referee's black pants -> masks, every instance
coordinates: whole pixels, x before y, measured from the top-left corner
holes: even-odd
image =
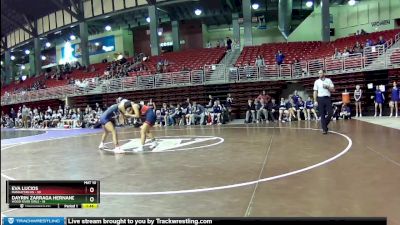
[[[317,101],[318,103],[318,109],[320,114],[321,120],[321,126],[323,131],[328,131],[328,124],[330,123],[333,112],[331,100],[329,96],[325,96],[323,97],[318,97]]]

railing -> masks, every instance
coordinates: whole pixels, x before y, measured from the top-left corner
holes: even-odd
[[[364,68],[368,67],[373,68],[384,68],[385,66],[385,56],[384,58],[385,52],[385,45],[378,45],[374,46],[366,47],[364,49]]]
[[[395,48],[393,49],[388,49],[386,55],[385,61],[386,61],[387,68],[396,68],[400,67],[400,48]]]
[[[249,82],[269,80],[276,80],[299,79],[316,76],[319,70],[324,70],[327,75],[355,72],[374,69],[391,68],[400,68],[400,48],[393,48],[385,50],[378,46],[373,50],[367,48],[364,54],[356,54],[336,59],[331,57],[327,58],[300,62],[292,64],[272,65],[267,65],[259,67],[251,66],[229,68],[222,64],[210,65],[204,66],[204,70],[199,70],[159,74],[120,78],[98,81],[91,80],[86,86],[68,85],[33,91],[23,92],[16,94],[8,94],[1,97],[1,104],[4,105],[51,99],[64,98],[70,96],[86,95],[148,89],[164,88],[182,86],[205,85],[213,83],[244,82]]]

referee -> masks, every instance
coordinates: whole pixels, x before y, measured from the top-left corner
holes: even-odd
[[[318,73],[319,75],[319,79],[314,82],[314,88],[313,86],[314,94],[313,94],[315,105],[319,107],[318,108],[320,114],[321,120],[321,126],[323,131],[323,135],[328,133],[328,125],[331,119],[333,113],[331,99],[330,100],[331,92],[334,91],[334,85],[331,79],[325,77],[324,73],[321,69]]]

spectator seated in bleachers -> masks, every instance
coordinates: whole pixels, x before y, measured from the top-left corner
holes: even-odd
[[[342,55],[340,51],[336,48],[335,47],[335,51],[332,57],[334,59],[341,59]]]
[[[374,46],[374,43],[371,41],[373,40],[367,39],[365,45],[365,47],[369,47]]]
[[[363,51],[363,48],[361,44],[357,41],[353,48],[353,50],[352,50],[354,54],[361,53],[362,55]]]
[[[383,36],[379,36],[379,38],[377,42],[377,45],[383,45],[387,42],[383,39]]]

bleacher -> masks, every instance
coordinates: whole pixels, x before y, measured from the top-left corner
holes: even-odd
[[[169,63],[168,68],[170,72],[176,72],[181,71],[184,67],[189,70],[195,70],[202,69],[207,64],[218,64],[224,56],[226,50],[223,48],[214,48],[210,49],[206,49],[193,49],[177,52],[171,52],[163,54],[159,56],[150,57],[149,60],[143,63],[148,69],[148,71],[138,72],[131,72],[130,75],[135,76],[152,74],[156,73],[156,66],[159,61],[167,59]],[[97,75],[103,75],[106,68],[109,63],[99,63],[90,65],[95,67],[95,72],[86,72],[82,70],[73,70],[68,76],[69,79],[80,80],[94,77]],[[11,84],[3,87],[1,92],[2,96],[6,91],[11,93],[14,89],[25,88],[29,87],[38,80],[45,78],[42,74],[38,77],[31,77],[24,81],[17,84]],[[68,80],[61,80],[49,79],[45,81],[46,88],[68,85]],[[127,58],[127,60],[132,60],[132,58]]]
[[[352,49],[357,41],[363,46],[365,45],[367,39],[373,40],[374,44],[378,39],[380,35],[387,41],[394,38],[400,31],[400,29],[396,29],[394,30],[390,30],[355,36],[344,37],[331,42],[325,43],[317,41],[305,42],[272,43],[267,44],[263,44],[260,46],[253,46],[245,47],[242,52],[236,63],[237,66],[243,66],[247,64],[254,65],[257,56],[260,55],[264,57],[266,64],[276,64],[275,57],[276,54],[280,49],[285,56],[284,64],[292,64],[296,58],[300,61],[331,57],[334,53],[335,48],[342,52],[346,47]]]
[[[154,56],[150,57],[148,61],[142,62],[148,70],[147,72],[132,72],[131,75],[151,74],[157,72],[157,63],[163,60],[167,60],[169,64],[168,67],[169,72],[178,72],[185,68],[189,70],[197,70],[202,69],[205,65],[216,64],[220,62],[225,55],[226,49],[224,48],[207,48],[203,49],[191,49],[183,51],[177,52],[171,52],[165,53],[159,56]]]

